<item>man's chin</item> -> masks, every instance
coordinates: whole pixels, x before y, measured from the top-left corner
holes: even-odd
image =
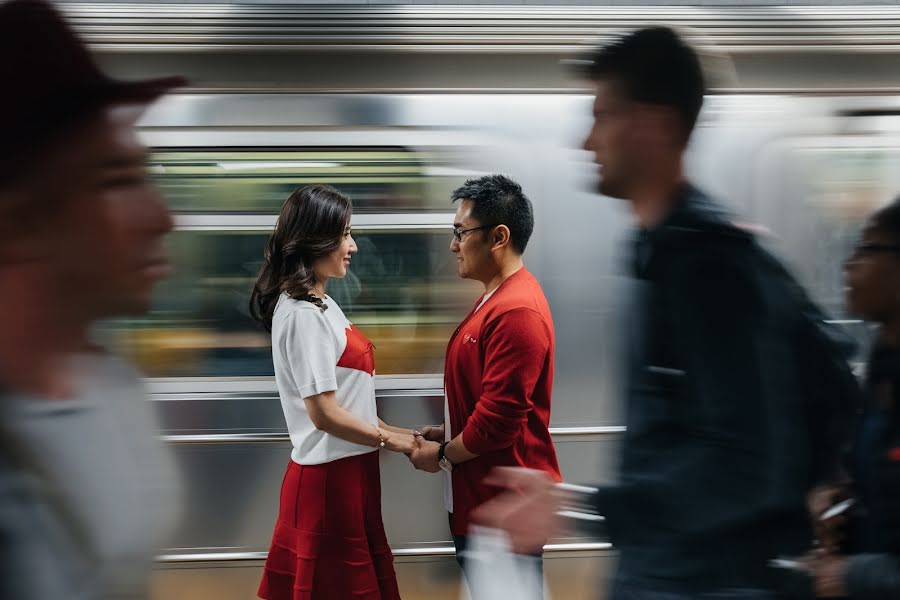
[[[597,186],[597,192],[602,195],[612,198],[626,200],[628,195],[618,186],[613,182],[601,180]]]

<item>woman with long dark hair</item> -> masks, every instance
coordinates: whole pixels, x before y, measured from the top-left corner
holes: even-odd
[[[293,450],[282,487],[279,514],[258,595],[266,600],[399,600],[393,560],[382,525],[379,448],[410,454],[417,444],[415,431],[388,426],[376,415],[373,345],[344,315],[339,306],[324,292],[327,279],[344,277],[356,248],[350,231],[351,200],[328,185],[310,185],[294,191],[285,202],[265,252],[265,261],[251,296],[250,312],[271,333],[275,376]]]

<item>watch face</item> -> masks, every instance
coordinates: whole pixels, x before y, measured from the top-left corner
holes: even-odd
[[[447,472],[451,472],[453,468],[452,464],[446,457],[439,460],[439,467],[443,470]]]

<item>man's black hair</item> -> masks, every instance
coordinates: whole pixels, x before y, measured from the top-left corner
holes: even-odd
[[[589,77],[596,80],[609,80],[620,86],[620,90],[629,100],[674,108],[683,122],[685,144],[696,123],[702,104],[705,91],[705,82],[700,62],[696,52],[671,29],[664,27],[653,27],[638,30],[598,49],[594,54],[588,68]]]
[[[453,192],[452,197],[453,202],[460,200],[471,200],[472,206],[471,216],[481,225],[505,225],[509,228],[512,247],[520,254],[523,254],[534,228],[534,217],[531,203],[524,194],[520,185],[504,175],[490,175],[479,178],[467,180],[464,184]]]

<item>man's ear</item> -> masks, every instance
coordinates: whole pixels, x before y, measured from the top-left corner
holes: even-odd
[[[493,228],[490,233],[491,239],[491,245],[492,249],[499,249],[511,244],[511,233],[509,229],[506,225],[501,224]]]

